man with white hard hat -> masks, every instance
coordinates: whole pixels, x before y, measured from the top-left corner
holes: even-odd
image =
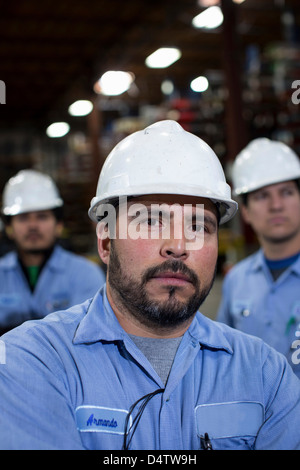
[[[0,369],[0,449],[13,449],[165,450],[172,451],[226,449],[299,449],[300,383],[284,357],[258,339],[206,318],[198,310],[209,291],[213,282],[218,254],[218,225],[233,217],[237,209],[218,158],[204,141],[186,131],[175,121],[161,121],[127,137],[117,145],[106,159],[100,175],[96,195],[91,202],[89,213],[92,220],[97,221],[98,251],[103,262],[107,264],[107,282],[93,299],[63,312],[57,312],[40,321],[29,322],[3,336],[7,361]]]
[[[53,311],[64,309],[92,297],[105,281],[104,272],[94,263],[66,250],[56,243],[63,229],[62,211],[63,201],[53,180],[47,175],[31,169],[21,171],[7,182],[4,189],[2,215],[5,222],[7,235],[13,240],[16,249],[0,258],[0,335],[29,319],[41,318]]]
[[[217,318],[218,320],[247,333],[258,336],[286,356],[295,373],[300,378],[300,265],[300,161],[295,152],[283,143],[263,138],[258,138],[251,142],[236,158],[233,165],[232,176],[235,194],[241,198],[241,208],[243,217],[246,223],[250,224],[257,236],[260,247],[259,251],[238,263],[226,276],[223,285],[223,295]]]

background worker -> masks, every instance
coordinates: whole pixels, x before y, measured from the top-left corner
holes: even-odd
[[[259,251],[236,264],[224,279],[221,303],[217,318],[218,320],[243,331],[260,337],[287,357],[296,374],[300,377],[300,350],[298,351],[298,330],[300,335],[300,187],[300,164],[298,156],[285,144],[260,137],[251,142],[236,158],[233,165],[232,176],[235,194],[241,198],[241,212],[246,223],[250,224],[256,234],[260,247]]]
[[[20,324],[26,320],[43,317],[52,311],[64,309],[83,301],[94,295],[99,288],[105,281],[104,272],[94,263],[66,250],[57,244],[63,229],[62,210],[63,202],[53,181],[49,176],[33,170],[23,170],[8,181],[4,189],[2,214],[5,222],[7,235],[14,241],[16,249],[0,258],[0,334]]]
[[[53,313],[42,320],[27,322],[2,337],[8,361],[0,367],[0,449],[78,449],[129,450],[249,449],[300,449],[299,417],[300,409],[300,383],[284,357],[258,339],[213,321],[197,312],[213,282],[218,254],[218,226],[234,216],[238,205],[233,200],[219,160],[210,147],[199,138],[185,131],[175,121],[162,121],[127,137],[112,150],[101,171],[96,196],[92,199],[89,213],[92,220],[99,221],[97,233],[99,255],[108,268],[106,285],[92,299],[67,311]],[[106,216],[109,210],[116,211],[115,218]]]

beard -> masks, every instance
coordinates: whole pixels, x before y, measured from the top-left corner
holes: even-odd
[[[27,255],[31,255],[42,256],[46,259],[50,256],[53,251],[56,244],[56,241],[52,242],[51,241],[51,244],[48,243],[46,247],[39,247],[33,246],[33,247],[17,244],[16,243],[16,248],[19,255],[20,256],[22,256],[22,254]]]
[[[108,274],[109,284],[116,294],[120,307],[124,309],[137,319],[143,325],[153,328],[157,327],[164,328],[177,327],[192,319],[210,291],[214,281],[216,269],[210,283],[206,287],[200,288],[200,282],[198,276],[180,260],[167,260],[159,265],[148,268],[141,276],[140,282],[136,280],[122,268],[119,257],[112,241],[110,261],[108,267]],[[146,288],[147,282],[157,275],[166,271],[183,274],[188,277],[194,288],[195,293],[184,301],[179,300],[177,297],[178,286],[166,286],[168,296],[167,300],[161,301],[153,299],[148,295]]]

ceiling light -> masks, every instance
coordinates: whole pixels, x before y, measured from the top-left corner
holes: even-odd
[[[193,18],[192,22],[193,26],[197,28],[212,29],[216,28],[222,24],[223,20],[223,14],[221,8],[218,6],[213,6],[208,8],[195,17]]]
[[[161,84],[161,90],[163,94],[167,95],[171,95],[174,91],[174,86],[173,81],[165,79]]]
[[[172,47],[168,47],[170,48],[160,48],[158,49],[147,57],[145,61],[146,65],[151,68],[164,68],[168,67],[175,62],[181,57],[181,52],[179,49]]]
[[[75,116],[83,116],[87,115],[92,111],[93,107],[93,105],[91,101],[87,100],[78,100],[69,106],[68,110],[70,115]]]
[[[192,81],[190,85],[191,89],[195,92],[202,92],[206,91],[209,85],[209,83],[206,77],[202,76],[199,76]]]
[[[132,73],[121,71],[106,71],[101,77],[94,86],[94,90],[96,93],[100,93],[104,95],[111,96],[116,96],[121,94],[127,91],[130,87],[134,79],[134,75]]]
[[[70,129],[70,127],[68,123],[64,122],[56,122],[48,126],[47,130],[46,128],[46,134],[49,136],[47,137],[55,138],[62,137],[68,133]]]

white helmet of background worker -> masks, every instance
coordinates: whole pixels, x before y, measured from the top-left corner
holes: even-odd
[[[267,138],[257,138],[249,143],[237,156],[232,167],[232,178],[234,194],[239,195],[245,194],[263,187],[269,185],[286,181],[293,180],[300,178],[300,161],[298,156],[292,149],[282,142],[274,141]]]
[[[208,198],[218,206],[220,213],[220,224],[225,223],[233,217],[237,210],[238,205],[231,197],[231,188],[226,182],[224,173],[219,159],[210,147],[200,138],[186,131],[176,121],[166,120],[151,125],[144,130],[135,132],[118,143],[108,156],[100,174],[95,198],[92,199],[89,211],[89,215],[92,220],[97,221],[97,209],[100,205],[121,197],[157,194],[183,195]]]
[[[13,177],[9,179],[4,188],[3,195],[3,206],[2,211],[5,216],[12,216],[28,212],[44,210],[54,209],[63,205],[63,201],[60,196],[57,188],[51,177],[35,170],[28,169],[22,170]]]

